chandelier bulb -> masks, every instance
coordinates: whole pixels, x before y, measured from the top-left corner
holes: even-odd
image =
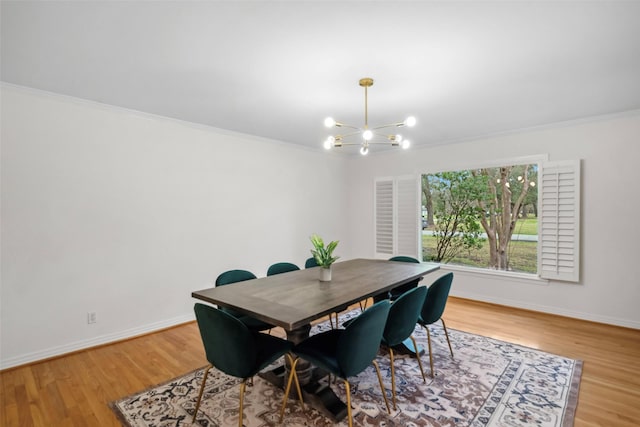
[[[402,135],[398,134],[396,135],[395,136],[395,140],[398,144],[399,143],[403,141],[403,139]]]
[[[416,118],[413,116],[408,116],[403,123],[404,125],[408,127],[412,127],[415,126],[416,122]]]
[[[333,141],[331,141],[332,137],[329,137],[324,143],[324,148],[327,150],[331,149],[333,145]]]
[[[408,140],[403,140],[401,145],[402,145],[403,150],[404,149],[408,149],[410,146],[410,141]]]
[[[324,123],[325,127],[330,128],[335,126],[336,125],[336,121],[332,118],[331,117],[327,117],[326,119],[325,117]]]
[[[360,154],[363,155],[367,155],[369,150],[368,146],[364,145],[363,145],[360,150]]]
[[[371,130],[367,129],[362,134],[364,140],[366,141],[370,141],[373,137],[373,133]]]

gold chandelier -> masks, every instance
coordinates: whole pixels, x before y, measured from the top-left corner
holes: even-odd
[[[370,145],[377,144],[389,144],[392,146],[400,146],[404,149],[410,148],[410,140],[405,139],[399,134],[387,134],[382,132],[382,129],[393,127],[413,127],[416,123],[415,117],[411,116],[407,117],[404,121],[375,127],[369,127],[368,120],[368,88],[372,86],[375,81],[371,78],[366,77],[359,80],[359,86],[364,87],[365,95],[365,103],[364,126],[360,127],[350,125],[339,122],[330,117],[326,118],[324,122],[326,127],[338,127],[352,129],[353,131],[342,134],[332,135],[327,138],[324,143],[324,149],[336,148],[349,145],[360,145],[360,154],[365,155],[368,153]],[[347,139],[359,135],[361,140],[351,141]]]

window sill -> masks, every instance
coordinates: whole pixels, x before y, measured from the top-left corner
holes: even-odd
[[[489,277],[510,282],[518,282],[528,284],[545,285],[549,285],[549,280],[541,278],[535,274],[524,273],[505,271],[485,269],[461,266],[444,264],[440,264],[440,269],[444,271],[448,271],[461,273],[467,276],[487,278]]]

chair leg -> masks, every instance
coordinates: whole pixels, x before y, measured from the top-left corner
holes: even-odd
[[[195,421],[196,417],[199,407],[201,403],[201,399],[203,395],[204,390],[207,377],[210,370],[213,366],[214,365],[209,364],[206,369],[203,378],[200,390],[198,397],[197,402],[192,420],[192,425]]]
[[[424,329],[425,329],[427,333],[428,343],[429,356],[430,364],[430,374],[431,378],[434,378],[433,359],[431,341],[430,336],[430,332],[427,326],[426,325],[422,325]]]
[[[390,357],[391,376],[392,394],[392,398],[393,406],[394,410],[397,410],[396,401],[396,392],[395,377],[394,358],[393,349],[389,347]],[[383,392],[384,394],[384,389]]]
[[[390,415],[390,409],[387,397],[386,396],[386,392],[384,388],[380,371],[379,366],[376,360],[373,360],[372,363],[375,367],[379,382],[381,390],[385,403],[387,410],[387,411]]]
[[[238,427],[243,427],[243,403],[246,386],[246,379],[243,379],[243,380],[240,385],[240,391],[239,412],[239,422]]]
[[[414,348],[416,351],[416,356],[421,373],[424,382],[426,383],[426,379],[420,357],[417,344],[415,339],[411,334],[410,338],[412,341]]]
[[[441,318],[440,320],[442,321],[443,327],[448,344],[452,358],[454,358],[453,352],[449,337],[445,323],[443,319]]]
[[[285,410],[291,386],[292,380],[295,380],[296,387],[302,410],[304,411],[304,407],[303,398],[296,372],[297,363],[299,359],[297,357],[294,361],[290,355],[286,354],[290,361],[290,372],[284,394],[283,404],[280,412],[280,416],[279,423],[282,423]]]
[[[343,379],[345,386],[347,401],[346,405],[348,414],[347,413],[348,421],[348,425],[349,427],[353,427],[352,417],[350,389],[350,385],[347,379]]]

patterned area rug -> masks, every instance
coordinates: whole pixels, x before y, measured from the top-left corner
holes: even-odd
[[[421,356],[428,383],[423,382],[415,357],[396,356],[397,410],[387,414],[374,368],[370,367],[358,376],[350,379],[354,422],[355,426],[411,427],[416,426],[572,426],[576,409],[582,362],[489,338],[450,329],[449,333],[455,358],[451,358],[442,327],[431,325],[435,378],[430,379],[428,353]],[[190,426],[204,368],[163,384],[111,403],[112,407],[124,425],[134,427]],[[209,374],[202,402],[195,425],[203,427],[238,426],[239,381],[212,368]],[[244,427],[276,426],[284,392],[256,375],[252,386],[247,387],[244,404]],[[284,426],[347,426],[346,419],[336,424],[332,419],[306,404],[304,413],[296,399],[290,399],[283,422]],[[390,371],[388,351],[381,349],[377,358],[390,402]],[[417,326],[414,335],[420,346],[427,348],[426,332]],[[345,391],[341,380],[330,386],[344,402]],[[330,328],[326,322],[313,327],[311,334]],[[357,310],[341,316],[341,322],[358,314]]]

